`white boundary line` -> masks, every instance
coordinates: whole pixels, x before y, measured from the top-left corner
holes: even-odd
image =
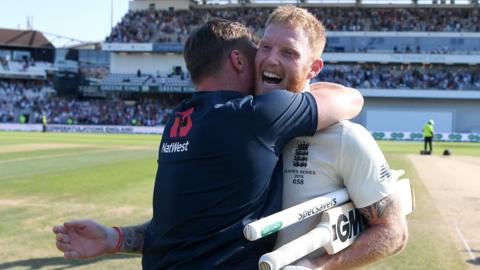
[[[476,259],[471,249],[466,240],[461,232],[459,228],[456,224],[454,224],[455,230],[456,228],[457,234],[458,234],[466,249],[469,255],[473,262],[476,262]]]

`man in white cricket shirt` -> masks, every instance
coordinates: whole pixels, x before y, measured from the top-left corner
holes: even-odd
[[[369,226],[351,246],[334,255],[327,255],[321,250],[295,263],[296,266],[288,266],[284,269],[350,269],[365,265],[398,252],[405,247],[408,233],[405,217],[402,213],[400,204],[393,191],[391,172],[389,166],[375,141],[366,129],[358,125],[345,120],[321,132],[317,132],[314,137],[301,137],[293,140],[283,149],[284,183],[283,208],[286,208],[346,186],[350,197]],[[280,6],[270,16],[258,50],[255,63],[257,75],[256,88],[257,94],[276,89],[286,89],[296,92],[307,90],[309,81],[319,73],[323,66],[323,62],[320,56],[325,45],[325,28],[309,11],[292,6]],[[297,238],[312,229],[318,224],[320,216],[307,219],[279,232],[277,247]]]

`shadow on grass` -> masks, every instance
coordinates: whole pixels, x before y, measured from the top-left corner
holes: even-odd
[[[13,261],[2,263],[0,263],[0,269],[7,269],[19,267],[30,267],[28,269],[41,269],[44,267],[49,267],[56,266],[55,270],[67,269],[96,263],[100,261],[116,260],[121,259],[129,259],[137,257],[140,257],[140,255],[132,255],[116,254],[118,255],[106,256],[92,259],[84,260],[68,260],[63,257],[57,257],[37,258],[22,260]]]
[[[467,260],[467,263],[474,265],[480,265],[480,257],[475,258],[477,259],[473,259]],[[477,250],[476,252],[478,252]]]
[[[476,265],[480,265],[480,257],[479,257],[474,260],[468,260],[466,261],[470,264]]]

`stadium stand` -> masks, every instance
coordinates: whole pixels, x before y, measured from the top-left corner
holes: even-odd
[[[51,61],[54,51],[54,47],[43,34],[37,31],[29,30],[0,29],[0,78],[19,78],[43,80],[46,79],[47,74],[54,71],[55,69]]]
[[[150,76],[143,84],[135,87],[116,86],[102,81],[100,87],[103,91],[136,92],[142,91],[159,92],[181,92],[192,88],[182,57],[183,45],[189,33],[210,17],[220,17],[241,22],[260,35],[271,11],[280,4],[292,4],[307,8],[325,23],[327,31],[327,44],[323,56],[325,67],[315,80],[330,81],[358,88],[366,97],[366,106],[356,121],[372,130],[415,130],[420,123],[414,122],[427,114],[439,120],[442,131],[470,132],[479,124],[470,116],[478,113],[478,105],[480,85],[480,31],[479,0],[404,0],[394,1],[372,0],[307,0],[303,1],[273,0],[212,0],[167,2],[154,0],[140,0],[131,2],[129,11],[106,39],[102,47],[106,51],[111,52],[112,65],[109,70],[114,74],[135,74],[137,67]],[[183,77],[170,70],[178,68],[184,73]],[[386,116],[401,120],[393,122],[384,120]]]
[[[138,75],[134,74],[109,74],[104,80],[102,83],[106,84],[125,85],[141,86],[145,84],[148,79],[149,81],[150,77],[149,75],[141,74]]]
[[[478,65],[474,66],[467,66],[423,65],[413,65],[409,64],[399,65],[371,63],[367,64],[332,64],[326,65],[322,72],[314,79],[317,81],[330,81],[356,88],[369,89],[431,89],[454,90],[480,90],[480,68]]]
[[[51,95],[55,93],[55,90],[53,89],[51,84],[44,84],[38,81],[0,81],[0,122],[19,122],[22,115],[27,115],[25,120],[27,123],[30,116],[29,111],[33,109],[35,102],[39,100],[46,100]]]
[[[458,9],[407,8],[375,8],[329,7],[308,7],[310,11],[323,21],[327,30],[332,31],[402,31],[425,32],[480,32],[480,21],[477,9],[468,8]],[[213,17],[220,17],[240,22],[261,34],[266,21],[273,8],[228,8],[223,9],[217,8],[213,9],[205,8],[193,8],[189,10],[144,10],[130,11],[125,15],[120,23],[116,25],[111,34],[106,38],[106,42],[183,42],[189,33],[208,18]]]
[[[47,72],[52,72],[54,69],[53,63],[35,62],[31,59],[19,62],[20,61],[10,61],[5,59],[1,61],[0,72],[0,76],[8,78],[9,77],[16,77],[18,78],[23,77],[35,79],[46,79]]]
[[[330,81],[356,88],[375,89],[375,88],[390,89],[431,89],[454,90],[480,90],[480,67],[476,66],[464,66],[458,65],[454,66],[436,65],[419,65],[405,64],[401,65],[368,63],[370,64],[332,64],[326,65],[322,71],[313,81]],[[110,74],[100,83],[103,85],[110,85],[132,87],[136,87],[140,89],[151,87],[182,86],[193,87],[188,75],[184,78],[180,76],[162,76],[148,75],[144,74],[140,77],[134,74]]]
[[[144,74],[138,75],[140,74],[120,74],[112,73],[107,75],[105,79],[101,81],[101,85],[113,85],[130,87],[139,87],[141,90],[145,87],[154,87],[175,86],[194,87],[190,80],[188,73],[184,75],[164,75]]]
[[[37,83],[35,86],[32,82],[18,81],[0,81],[0,123],[41,123],[42,115],[45,113],[51,124],[83,124],[106,125],[132,125],[155,126],[164,124],[173,107],[180,101],[179,97],[175,95],[164,96],[160,99],[147,98],[135,100],[121,100],[116,98],[108,99],[96,99],[82,100],[75,98],[59,97],[50,82],[43,85]]]
[[[323,21],[328,31],[325,59],[326,63],[324,71],[315,80],[328,80],[360,88],[463,90],[479,90],[479,71],[472,63],[459,60],[456,65],[443,65],[438,62],[430,63],[430,59],[421,59],[431,55],[480,55],[480,44],[479,39],[480,23],[478,6],[450,6],[445,5],[415,6],[357,5],[347,6],[339,4],[327,6],[308,4],[307,8]],[[129,11],[106,39],[106,43],[144,43],[159,44],[159,49],[176,44],[182,44],[189,33],[209,17],[220,17],[242,22],[261,35],[266,20],[273,9],[271,0],[267,5],[258,4],[240,5],[221,5],[210,1],[211,4],[192,4],[188,10],[171,8],[162,10],[152,8]],[[152,76],[141,87],[161,87],[166,85],[191,86],[187,79],[174,79]],[[365,53],[365,59],[356,60],[360,63],[334,58],[343,53]],[[395,61],[391,64],[391,54],[404,55],[410,54],[415,56],[418,60]],[[101,85],[120,85],[123,83],[104,80]],[[113,75],[128,81],[128,75]],[[180,54],[182,50],[178,49],[171,49],[172,53]],[[380,58],[369,59],[374,54],[380,54]]]
[[[43,48],[51,48],[48,41],[35,31],[0,30],[0,122],[18,122],[41,123],[41,114],[46,113],[51,124],[136,125],[154,126],[163,124],[174,106],[182,99],[189,96],[194,89],[182,59],[183,45],[189,33],[209,17],[222,17],[244,23],[258,34],[262,33],[266,19],[276,5],[287,1],[242,1],[176,1],[186,3],[185,8],[155,6],[163,1],[151,0],[132,0],[129,10],[106,38],[104,44],[95,44],[93,50],[80,47],[68,49],[54,49],[55,60],[50,52],[41,55]],[[376,113],[384,108],[377,104],[391,104],[389,97],[395,90],[397,98],[407,99],[421,97],[426,103],[421,111],[434,110],[428,100],[444,91],[445,97],[461,100],[465,109],[449,108],[447,114],[454,110],[458,130],[472,130],[472,120],[457,120],[467,118],[475,105],[469,101],[480,88],[480,11],[478,1],[467,1],[463,4],[418,0],[406,5],[369,4],[367,0],[323,1],[289,1],[306,7],[325,23],[327,30],[327,44],[324,55],[325,67],[315,80],[335,82],[360,89],[374,100],[371,113],[367,110],[359,119],[368,127]],[[15,55],[15,46],[28,47],[29,51]],[[394,105],[396,111],[400,114],[404,110],[403,105]],[[414,2],[430,2],[426,5],[416,5]],[[393,105],[384,105],[391,109]]]

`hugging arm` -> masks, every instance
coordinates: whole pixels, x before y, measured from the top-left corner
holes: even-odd
[[[317,104],[318,116],[318,123],[317,130],[323,129],[339,121],[353,118],[359,114],[363,106],[364,101],[362,96],[358,90],[333,83],[323,82],[318,82],[310,85],[311,92],[315,99]]]

